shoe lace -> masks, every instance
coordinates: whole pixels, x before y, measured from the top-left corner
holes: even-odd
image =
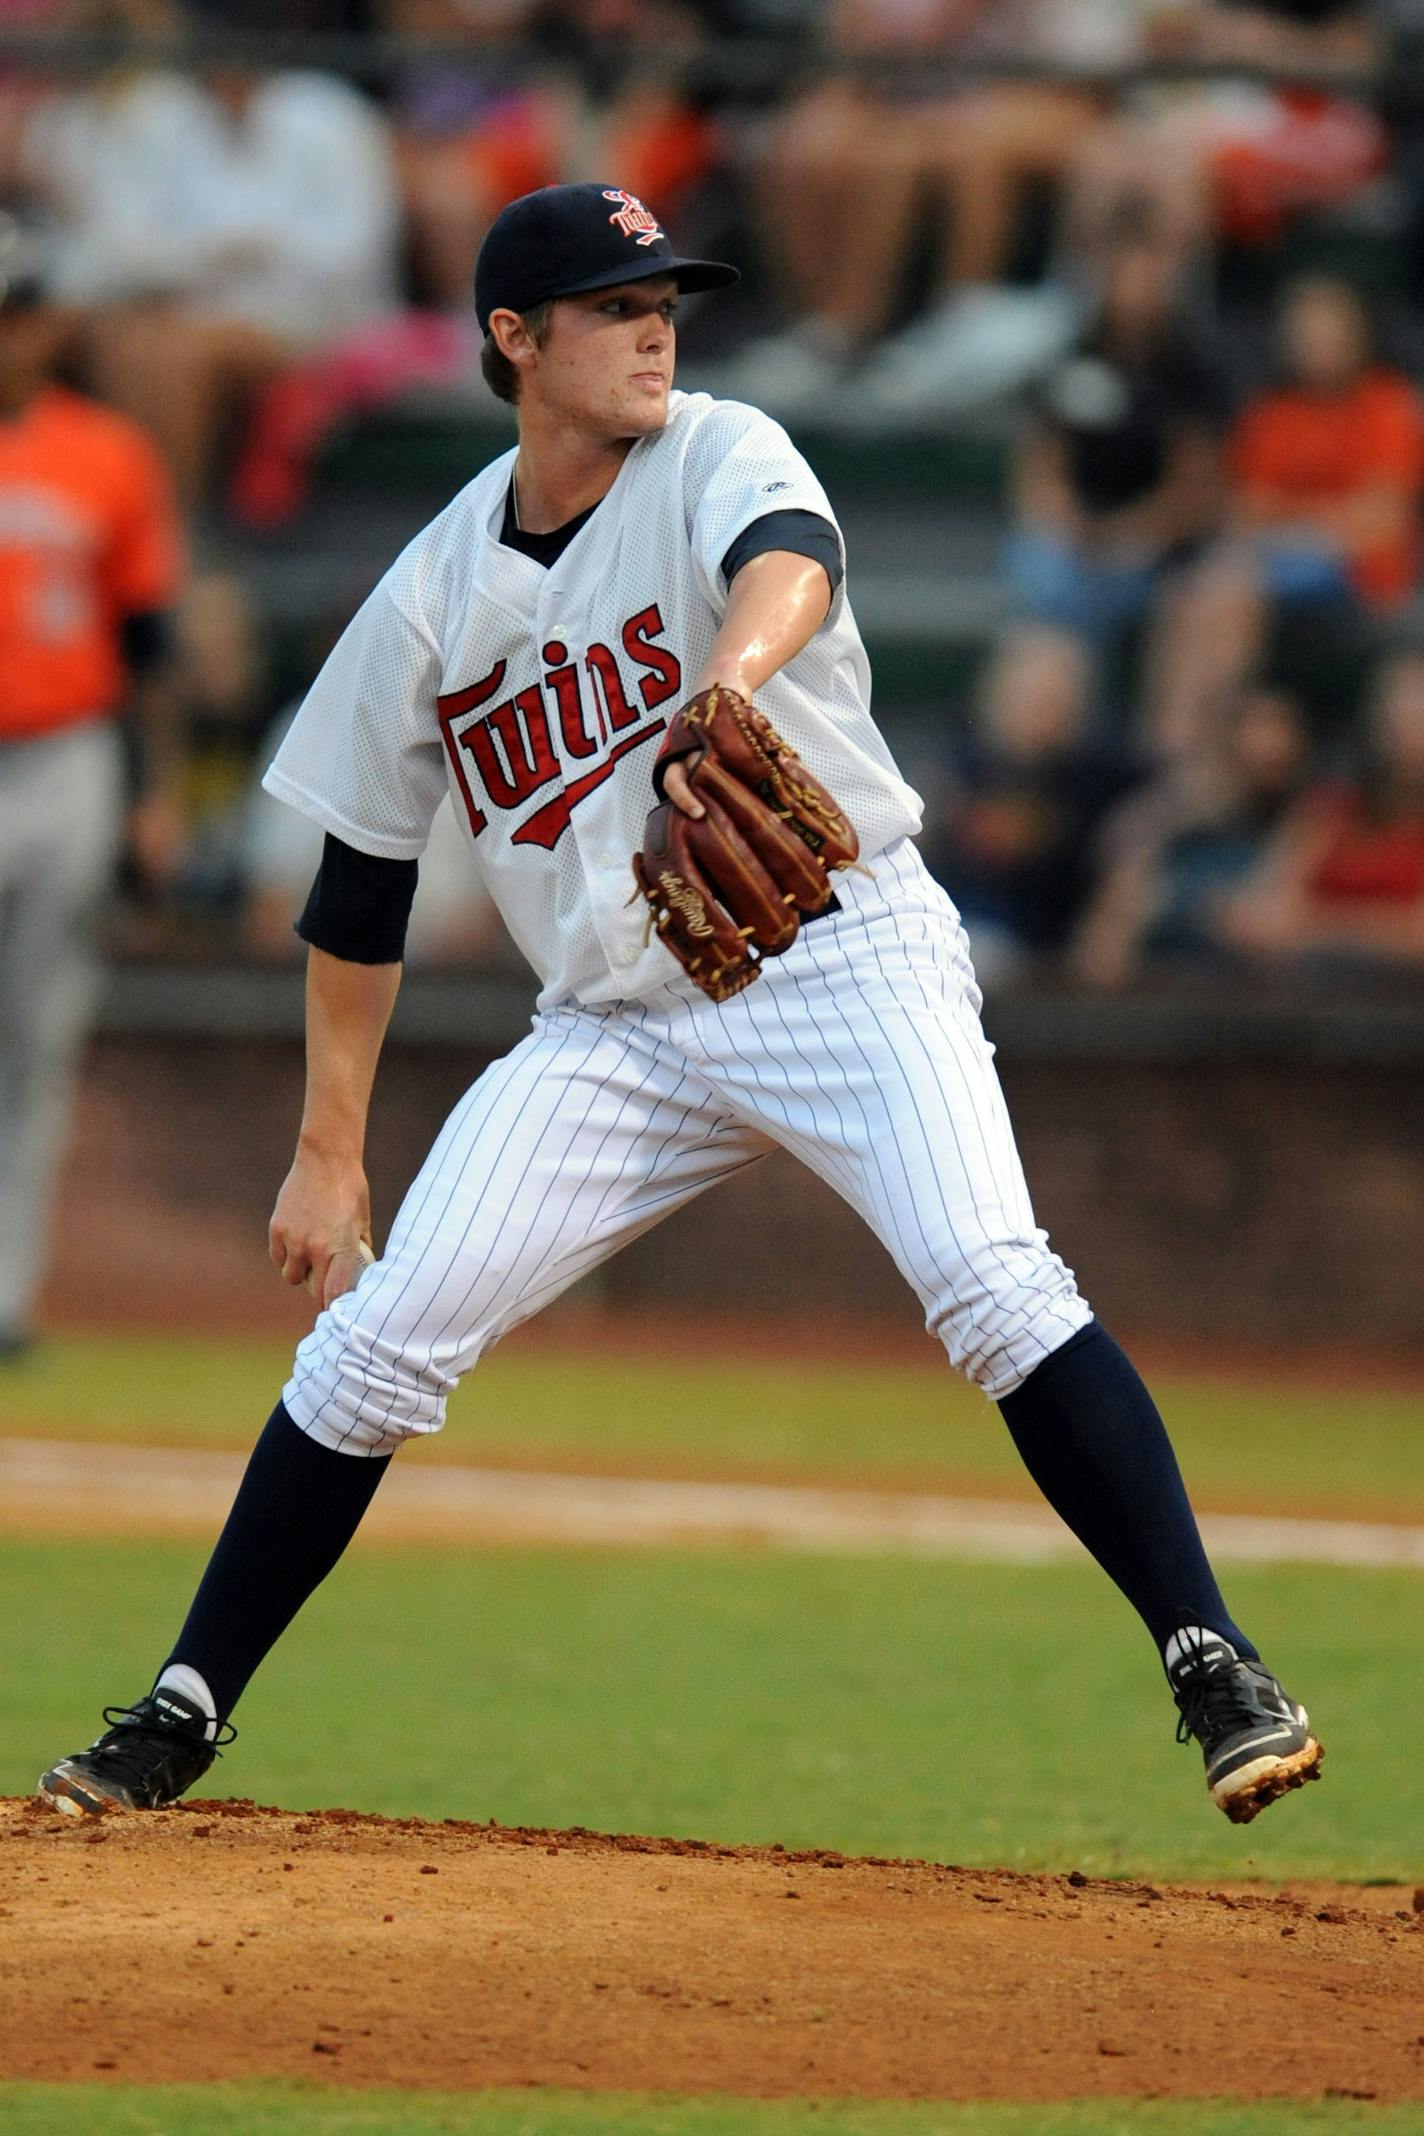
[[[1218,1726],[1239,1718],[1244,1709],[1236,1674],[1236,1663],[1227,1655],[1208,1657],[1200,1630],[1196,1631],[1191,1666],[1176,1689],[1179,1717],[1175,1738],[1180,1744],[1216,1731]]]
[[[155,1725],[140,1709],[108,1706],[102,1716],[108,1732],[101,1742],[107,1764],[120,1783],[143,1784],[167,1755],[186,1738],[196,1739],[199,1731],[183,1729],[169,1723]],[[213,1742],[203,1744],[217,1756],[235,1739],[237,1731],[230,1723],[222,1723]]]

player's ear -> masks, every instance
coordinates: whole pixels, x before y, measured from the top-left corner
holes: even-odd
[[[506,360],[520,370],[528,369],[537,358],[537,344],[522,316],[513,310],[502,308],[491,311],[488,324],[488,333]]]

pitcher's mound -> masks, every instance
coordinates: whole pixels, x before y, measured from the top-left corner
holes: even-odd
[[[441,2087],[544,2085],[679,2092],[1049,2100],[1096,2094],[1424,2097],[1419,1988],[1424,1931],[1406,1893],[1230,1894],[677,1842],[370,1818],[339,1810],[301,1816],[235,1803],[197,1803],[164,1813],[69,1824],[23,1803],[0,1804],[0,2072],[34,2078],[212,2079],[254,2074]]]

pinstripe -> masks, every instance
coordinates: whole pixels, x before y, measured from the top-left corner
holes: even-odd
[[[690,1072],[685,1066],[673,1089],[658,1097],[649,1113],[642,1132],[646,1135],[652,1132],[653,1123],[664,1106],[674,1107],[679,1093],[689,1080]],[[676,1141],[682,1124],[681,1118],[674,1112],[673,1122],[659,1142],[648,1168],[648,1178],[653,1178],[664,1151]],[[589,1221],[591,1229],[600,1223],[610,1194],[616,1182],[609,1181]]]
[[[582,1252],[568,1256],[556,1255],[557,1271],[551,1282],[531,1295],[522,1291],[516,1302],[518,1317],[525,1317],[532,1308],[532,1301],[556,1289],[565,1288],[587,1268],[595,1266],[607,1253],[602,1241],[589,1238]],[[479,1317],[481,1324],[488,1322],[492,1329],[500,1327],[500,1321],[492,1311],[499,1292],[509,1280],[518,1264],[517,1256],[501,1284],[485,1303]],[[634,1138],[616,1174],[605,1189],[604,1199],[627,1175],[629,1157],[638,1146]],[[573,1203],[551,1235],[556,1242],[570,1233]],[[547,1250],[541,1258],[540,1269],[549,1266],[551,1257]],[[607,1143],[611,1128],[605,1132],[600,1148]],[[592,1232],[596,1219],[585,1230]]]
[[[940,1167],[935,1164],[932,1146],[911,1085],[900,1064],[898,1055],[885,1026],[861,990],[854,985],[853,975],[848,970],[847,979],[858,1013],[867,1016],[879,1032],[884,1043],[889,1066],[896,1074],[920,1132],[927,1169],[934,1181],[942,1214],[959,1262],[967,1270],[974,1265],[958,1234],[944,1196]],[[893,1110],[887,1105],[885,1109],[886,1126],[895,1145],[905,1179],[909,1205],[915,1209],[918,1223],[918,1201]],[[867,925],[866,940],[888,992],[895,998],[896,991],[884,968],[878,948]],[[844,1197],[867,1214],[866,1197],[860,1181],[852,1176]],[[928,1301],[933,1291],[912,1259],[901,1263]],[[968,1178],[963,1152],[946,1106],[946,1115],[955,1146],[961,1176]],[[813,1169],[827,1171],[827,1153],[823,1145],[810,1160]],[[919,1223],[928,1265],[938,1262],[921,1222]],[[883,1097],[884,1084],[860,1049],[867,1066]],[[766,984],[775,985],[775,979],[769,978]]]
[[[744,1147],[744,1133],[731,1133],[724,1127],[720,1127],[699,1142],[686,1145],[680,1156],[694,1155],[701,1151],[709,1151],[720,1142],[727,1142],[739,1147]],[[670,1203],[682,1190],[680,1185],[658,1194],[631,1201],[624,1206],[624,1215],[636,1215],[646,1209]],[[753,1163],[759,1162],[771,1152],[769,1145],[727,1169],[726,1176]],[[652,1185],[652,1174],[647,1184]]]
[[[972,1179],[952,1108],[940,1078],[936,1075],[933,1060],[913,1016],[906,1013],[905,1022],[930,1072],[930,1082],[939,1097],[958,1159],[960,1173],[967,1183]],[[1023,1289],[1022,1281],[1005,1257],[1003,1249],[988,1227],[983,1226],[983,1244],[1011,1289]],[[1007,1349],[1007,1331],[986,1328],[978,1346],[966,1350],[965,1368],[973,1373],[982,1362],[990,1343],[1000,1349]],[[968,1079],[958,1058],[956,1021],[952,1016],[942,1026],[946,1042],[943,1051],[954,1059],[967,1089]],[[927,1013],[935,1023],[941,1022],[927,994],[910,957],[905,953],[904,963],[919,992]],[[957,1252],[967,1268],[975,1267],[974,1259],[966,1254],[945,1203],[941,1185],[940,1200]],[[1000,1189],[994,1158],[980,1126],[980,1142],[987,1170],[997,1193]],[[893,996],[895,991],[884,968],[878,945],[872,939],[870,945],[881,975]],[[880,1027],[898,1068],[899,1057],[875,1011],[867,1004],[868,1011]],[[903,1077],[922,1132],[926,1132],[907,1077]],[[1019,1308],[1020,1317],[1033,1309],[1026,1300]],[[1007,1213],[1003,1208],[1000,1192],[1000,1213],[1007,1229]],[[976,1215],[981,1213],[976,1202]]]
[[[460,1301],[435,1334],[427,1350],[427,1367],[433,1360],[434,1348],[467,1304],[479,1282],[500,1239],[504,1221],[508,1220],[524,1181],[520,1177],[504,1206],[504,1216],[499,1225],[491,1225],[489,1242],[482,1260]],[[530,1212],[520,1251],[527,1240],[545,1205],[564,1163],[578,1138],[579,1133],[597,1099],[599,1087],[595,1085],[578,1120],[570,1128],[558,1164],[550,1167],[549,1176],[538,1202]],[[568,1088],[588,1064],[603,1042],[604,1034],[599,1031],[572,1076],[566,1079],[563,1087]],[[488,1175],[491,1181],[522,1114],[522,1110],[509,1129]],[[460,1244],[462,1250],[476,1221],[487,1213],[477,1204],[462,1234]],[[517,1254],[511,1260],[511,1268],[517,1263]],[[555,1112],[559,1102],[555,1095]]]
[[[658,1210],[647,1222],[636,1225],[623,1233],[620,1243],[629,1243],[704,1189],[709,1182],[695,1181],[679,1187],[645,1204],[630,1204],[630,1209]],[[602,1247],[580,1258],[571,1275],[562,1269],[557,1278],[521,1299],[521,1318],[531,1317],[545,1300],[550,1299],[609,1256]],[[767,1152],[758,1152],[716,1174],[718,1183],[763,1161]]]
[[[480,1100],[487,1079],[481,1078],[462,1099],[439,1136],[423,1169],[428,1175],[428,1184],[408,1228],[404,1222],[406,1211],[404,1203],[398,1214],[387,1249],[387,1259],[394,1252],[398,1254],[410,1228],[420,1221],[440,1178],[442,1146],[449,1148],[456,1144]],[[503,1069],[499,1088],[488,1097],[488,1103],[494,1104],[518,1074],[517,1057],[521,1049],[517,1048],[490,1072],[491,1077]],[[329,1369],[328,1344],[335,1340],[338,1357],[344,1346],[337,1323],[324,1313],[326,1325],[321,1342],[321,1362]],[[414,1269],[403,1288],[393,1300],[373,1340],[378,1340],[383,1333],[392,1313],[403,1298],[415,1273]],[[313,1420],[313,1424],[321,1422],[333,1398],[329,1394]],[[343,1445],[351,1435],[354,1424],[341,1435]],[[363,1378],[369,1391],[369,1376],[362,1366]]]
[[[844,1063],[833,1051],[832,1056],[836,1061],[848,1092],[853,1096],[865,1130],[867,1152],[880,1184],[883,1207],[881,1235],[893,1252],[898,1245],[897,1262],[906,1273],[913,1265],[900,1226],[896,1203],[885,1174],[879,1141],[871,1129],[869,1117]],[[879,1092],[878,1079],[852,1024],[842,1008],[837,990],[830,981],[814,950],[808,949],[811,960],[825,985],[826,994],[864,1066],[872,1088]],[[928,1241],[919,1222],[918,1210],[906,1176],[904,1205],[913,1215],[921,1233],[921,1242],[928,1257]],[[901,1157],[901,1171],[904,1178],[903,1157],[896,1143],[896,1154]],[[893,1230],[895,1247],[885,1234]]]
[[[839,1137],[829,1143],[821,1128],[816,1106],[808,1094],[797,1091],[786,1067],[781,1070],[787,1091],[805,1105],[812,1124],[811,1157],[805,1160],[824,1175],[834,1187],[837,1173],[844,1183],[837,1189],[848,1199],[857,1194],[856,1168],[852,1154],[845,1145],[844,1124],[838,1109],[830,1101],[811,1062],[797,1043],[780,1004],[778,986],[773,980],[751,998],[747,1010],[748,1020],[754,1032],[764,1040],[765,1028],[758,1011],[771,1007],[791,1047],[805,1067],[819,1095],[825,1097],[841,1131]],[[770,1060],[775,1061],[775,1051],[769,1046],[765,1049]],[[777,972],[775,982],[784,976]]]
[[[907,846],[886,859],[869,894],[855,886],[841,917],[768,968],[757,988],[714,1015],[672,986],[643,1001],[590,1008],[559,1002],[537,1016],[529,1037],[479,1079],[453,1110],[397,1217],[386,1257],[347,1301],[338,1301],[299,1350],[294,1376],[309,1430],[357,1451],[378,1452],[407,1434],[439,1428],[447,1390],[487,1346],[629,1240],[711,1185],[783,1146],[821,1176],[870,1223],[921,1297],[929,1320],[967,1371],[993,1392],[1002,1391],[1089,1315],[1035,1223],[979,1009],[964,931]]]
[[[749,1054],[735,1043],[731,1011],[726,1009],[716,1022],[723,1049],[742,1067],[754,1091],[780,1109],[781,1125],[775,1138],[815,1170],[831,1167],[833,1160],[846,1183],[838,1189],[849,1199],[854,1200],[853,1174],[832,1151],[828,1151],[817,1127],[815,1109],[808,1098],[788,1089],[790,1096],[798,1096],[811,1118],[813,1132],[808,1137],[792,1123],[789,1099],[767,1084]],[[752,1010],[750,992],[740,996],[729,1006],[745,1018],[754,1037],[762,1037]],[[735,1084],[725,1092],[731,1102],[737,1105],[737,1088]],[[765,1125],[752,1112],[752,1123]]]
[[[1005,1203],[1000,1167],[1007,1143],[1011,1168],[1015,1168],[1011,1139],[1000,1136],[992,1147],[985,1130],[973,1079],[966,1073],[957,1042],[960,1021],[959,1006],[948,1000],[943,958],[934,956],[935,944],[931,931],[931,914],[925,910],[924,947],[932,958],[944,1003],[943,1009],[936,1008],[927,991],[921,970],[907,956],[906,965],[915,981],[930,1016],[945,1025],[950,1042],[947,1051],[958,1073],[977,1129],[987,1168],[994,1183],[1000,1216],[1005,1229],[1009,1226],[1009,1212]]]
[[[972,1080],[967,1073],[960,1055],[960,1038],[959,1020],[952,1006],[948,1011],[938,1010],[927,992],[921,972],[907,955],[905,961],[907,970],[916,985],[929,1017],[943,1028],[947,1042],[945,1050],[947,1058],[952,1061],[960,1078],[969,1110],[977,1130],[986,1168],[994,1187],[999,1215],[1004,1228],[1009,1227],[1009,1213],[1004,1203],[1003,1184],[999,1176],[1001,1144],[992,1147],[984,1129]],[[932,953],[933,945],[926,914],[925,947]],[[953,1116],[946,1099],[946,1112],[952,1120]],[[922,1051],[928,1052],[917,1032]]]
[[[969,1026],[978,996],[949,903],[937,912],[909,848],[888,862],[878,904],[852,906],[863,932],[847,943],[838,921],[826,938],[805,936],[784,964],[770,965],[757,992],[767,994],[759,1009],[751,991],[737,1001],[754,1044],[738,1044],[736,1019],[728,1014],[704,1024],[767,1130],[834,1185],[871,1223],[922,1297],[933,1323],[947,1318],[971,1376],[1017,1375],[1024,1330],[1049,1322],[1033,1344],[1038,1357],[1056,1347],[1087,1316],[1084,1306],[1072,1317],[1072,1282],[1034,1224],[990,1052]],[[892,1028],[856,977],[856,956],[868,956],[923,1069],[927,1089],[920,1091]],[[834,1026],[808,995],[794,962],[802,948],[836,1017]],[[848,1064],[855,1057],[876,1094],[885,1132],[877,1135]],[[792,1121],[789,1099],[804,1104],[820,1138],[810,1147]],[[949,1253],[932,1245],[921,1205],[931,1196]],[[969,1229],[945,1190],[949,1176],[959,1180],[975,1222]],[[833,1068],[860,1117],[857,1133],[827,1078]],[[830,1113],[833,1127],[790,1072],[794,1060]],[[887,922],[894,931],[897,960],[893,975],[878,936]],[[886,1142],[894,1149],[900,1186],[893,1186],[885,1168]],[[927,990],[925,963],[934,970],[939,1002]],[[875,1062],[867,1051],[861,1033],[875,1034]],[[918,1251],[903,1228],[908,1217],[918,1235]],[[956,997],[949,981],[962,970],[964,985]],[[768,1080],[767,1063],[775,1063],[782,1084]],[[796,1016],[782,994],[794,987]],[[916,1140],[911,1164],[907,1129]]]
[[[790,1045],[803,1064],[819,1095],[824,1096],[835,1115],[841,1131],[840,1141],[844,1143],[844,1125],[838,1109],[825,1091],[815,1064],[800,1045],[781,1005],[779,985],[769,984],[765,990],[765,1001],[775,1012]],[[816,1108],[808,1102],[813,1122],[816,1123]],[[784,972],[776,976],[784,979]]]
[[[323,1349],[303,1376],[303,1385],[324,1396],[301,1421],[319,1436],[366,1453],[380,1450],[411,1431],[439,1428],[446,1386],[484,1347],[618,1247],[723,1176],[761,1160],[761,1131],[716,1106],[715,1092],[650,1027],[647,1019],[574,1011],[539,1029],[461,1099],[427,1160],[419,1190],[409,1195],[395,1226],[411,1264],[375,1306],[380,1319],[365,1327],[355,1306],[327,1317]],[[520,1134],[539,1152],[537,1191],[527,1164],[493,1205],[490,1193]],[[458,1239],[434,1262],[434,1241],[463,1196],[471,1207]],[[363,1359],[385,1337],[396,1351],[389,1378],[374,1378]],[[480,1222],[490,1231],[478,1266],[461,1266]],[[489,1290],[490,1264],[498,1246],[511,1249]],[[609,1173],[589,1214],[587,1191],[605,1168]],[[467,1279],[458,1299],[446,1291],[454,1272]],[[598,1066],[586,1098],[578,1086],[595,1062]],[[537,1114],[541,1091],[547,1101],[546,1118]],[[607,1097],[609,1118],[594,1117]]]
[[[624,1093],[615,1114],[589,1155],[585,1169],[575,1185],[562,1217],[554,1230],[554,1237],[566,1236],[573,1223],[578,1202],[584,1186],[591,1180],[598,1161],[629,1109],[642,1094],[651,1078],[661,1070],[655,1057],[648,1064],[641,1081]],[[564,1159],[552,1170],[549,1183],[539,1204],[531,1213],[520,1248],[495,1291],[485,1303],[483,1317],[491,1314],[500,1294],[514,1277],[522,1254],[535,1230],[553,1187],[565,1180]],[[627,1146],[617,1170],[605,1189],[603,1200],[626,1177],[631,1159],[640,1149],[643,1138],[640,1134],[626,1137]],[[568,1148],[577,1143],[582,1128],[601,1095],[601,1089],[596,1087],[581,1119],[571,1132]],[[591,1229],[596,1217],[584,1228]]]
[[[1007,1115],[990,1061],[976,1062],[982,1072],[976,1077],[969,1074],[961,1051],[964,1044],[975,1050],[974,1032],[963,1030],[960,1014],[953,1005],[944,1020],[947,1058],[953,1062],[978,1134],[988,1172],[993,1181],[1003,1230],[1036,1230]],[[998,1097],[998,1134],[991,1143],[980,1113],[976,1082],[983,1087],[991,1102]],[[940,1020],[918,969],[907,956],[906,961],[931,1017]],[[1017,1207],[1012,1216],[1004,1197],[1004,1182],[1000,1171],[1007,1161]],[[1044,1260],[1030,1289],[1042,1293],[1055,1264]],[[1067,1335],[1075,1331],[1075,1323],[1068,1321],[1047,1297],[1043,1302]],[[925,947],[933,954],[934,945],[926,912]],[[1020,1308],[1020,1318],[1035,1310],[1029,1299]],[[1007,1349],[1009,1337],[1007,1328],[1000,1335],[1001,1345]],[[942,960],[934,958],[935,969],[940,972],[943,992]],[[952,1121],[954,1115],[945,1097],[945,1109]]]
[[[967,1251],[949,1213],[939,1169],[935,1164],[929,1134],[911,1085],[880,1016],[867,1002],[867,1012],[880,1030],[899,1074],[924,1142],[928,1164],[935,1181],[940,1206],[961,1264],[967,1272],[976,1269],[976,1259]],[[972,1177],[947,1093],[935,1072],[934,1062],[912,1017],[906,1015],[905,1023],[929,1069],[931,1086],[939,1097],[945,1121],[957,1157],[960,1176],[968,1183]],[[1000,1331],[986,1327],[978,1344],[966,1347],[964,1366],[972,1375],[982,1363],[990,1345],[1002,1349],[1004,1345]],[[983,1244],[1010,1290],[1021,1289],[1021,1280],[1006,1260],[1000,1244],[987,1229],[982,1232]],[[879,950],[875,948],[876,961],[880,965]]]
[[[493,1179],[500,1160],[535,1095],[549,1080],[548,1072],[571,1041],[574,1033],[568,1032],[556,1041],[553,1057],[526,1086],[498,1147],[492,1154],[483,1186],[474,1198],[471,1216],[459,1241],[430,1291],[430,1303],[435,1298],[455,1263],[479,1212],[486,1192]],[[436,1229],[462,1187],[466,1174],[481,1146],[476,1138],[459,1168],[442,1205]],[[414,1276],[415,1270],[388,1311],[373,1340],[379,1339]],[[602,1034],[597,1032],[579,1064],[580,1069],[596,1049]],[[388,1423],[393,1410],[398,1390],[394,1385],[384,1418]],[[427,1370],[433,1358],[433,1341],[427,1351]],[[423,1254],[416,1264],[416,1271],[425,1265]]]
[[[428,1160],[431,1175],[430,1190],[422,1199],[420,1219],[408,1229],[402,1223],[404,1210],[397,1216],[395,1248],[397,1260],[403,1254],[406,1240],[424,1232],[427,1242],[433,1238],[484,1145],[477,1124],[451,1179],[434,1225],[424,1220],[424,1210],[442,1174],[439,1158]],[[523,1041],[500,1065],[505,1071],[496,1087],[490,1089],[484,1117],[492,1123],[504,1094],[520,1082],[522,1073],[536,1056],[552,1046],[554,1061],[568,1047],[572,1034],[540,1034],[538,1046],[526,1054],[529,1041]],[[367,1348],[373,1349],[385,1334],[398,1307],[406,1301],[419,1275],[429,1280],[429,1243],[413,1257],[411,1268],[388,1303],[380,1323],[366,1335]],[[492,1153],[486,1177],[486,1187],[509,1139],[537,1090],[545,1083],[550,1061],[525,1086],[498,1149]],[[383,1420],[388,1425],[401,1391],[399,1381],[393,1379]],[[448,1260],[429,1292],[435,1296],[451,1265]],[[478,1101],[487,1080],[483,1077],[470,1094],[471,1100]],[[342,1436],[342,1444],[354,1433],[356,1422],[354,1414]],[[455,1135],[448,1146],[456,1148],[461,1138]],[[349,1358],[349,1347],[343,1342],[342,1353]],[[403,1362],[409,1346],[402,1344]],[[369,1376],[362,1372],[369,1391]],[[588,1052],[599,1042],[596,1036]],[[471,1126],[467,1113],[465,1127]]]

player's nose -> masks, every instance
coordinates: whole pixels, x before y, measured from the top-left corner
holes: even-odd
[[[655,311],[645,316],[639,338],[639,352],[649,354],[658,353],[670,344],[673,334],[672,322],[659,311]]]

